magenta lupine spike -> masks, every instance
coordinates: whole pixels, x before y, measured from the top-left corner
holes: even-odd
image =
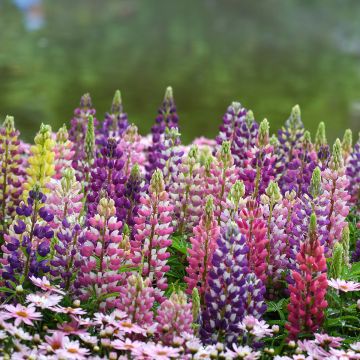
[[[281,285],[280,283],[287,268],[287,236],[286,229],[289,209],[283,206],[282,197],[280,190],[276,182],[271,182],[266,190],[266,195],[263,195],[261,199],[264,204],[264,217],[267,218],[267,237],[269,240],[267,247],[268,252],[267,259],[267,276],[268,284],[271,284],[270,289],[275,290]]]
[[[82,96],[80,102],[80,106],[74,110],[74,116],[71,122],[71,126],[69,132],[69,139],[73,144],[74,155],[73,166],[76,170],[81,167],[81,163],[85,156],[85,137],[87,130],[87,124],[89,115],[94,116],[96,112],[92,105],[90,94],[87,93]],[[98,122],[94,117],[94,124],[97,128]]]
[[[131,170],[136,163],[141,170],[141,173],[144,173],[144,166],[145,160],[144,149],[144,145],[141,141],[142,136],[138,134],[138,128],[132,124],[127,127],[124,131],[116,148],[122,152],[122,157],[124,161],[124,174],[129,177]]]
[[[125,285],[120,288],[120,294],[116,302],[117,308],[127,313],[132,322],[145,327],[150,327],[153,323],[153,313],[152,308],[155,302],[154,291],[149,278],[144,280],[140,274],[136,273],[129,276]]]
[[[203,193],[204,193],[203,186],[204,186],[202,174],[203,170],[199,162],[199,154],[197,146],[192,146],[187,155],[183,157],[181,162],[178,166],[176,173],[173,176],[173,181],[170,188],[170,195],[174,204],[174,209],[176,220],[177,229],[179,233],[187,232],[191,232],[194,226],[198,224],[202,213]]]
[[[193,237],[190,238],[191,248],[188,249],[188,267],[186,268],[187,276],[184,278],[187,284],[187,293],[191,294],[194,287],[197,287],[203,303],[204,303],[204,295],[207,288],[208,274],[211,268],[212,257],[216,248],[216,242],[220,233],[220,228],[215,218],[213,208],[213,200],[212,196],[208,196],[206,201],[205,210],[199,224],[193,230]]]
[[[245,235],[249,248],[248,259],[250,271],[254,272],[259,279],[265,283],[267,276],[266,272],[267,268],[268,244],[269,241],[267,237],[267,226],[261,209],[255,200],[248,200],[245,208],[240,211],[239,217],[237,222],[241,233]]]
[[[327,273],[326,262],[324,254],[324,248],[320,244],[317,234],[316,227],[316,217],[313,213],[311,217],[308,236],[301,245],[300,251],[297,255],[298,269],[292,271],[292,277],[294,280],[294,284],[289,285],[290,295],[290,302],[288,306],[288,320],[286,327],[289,333],[288,338],[290,340],[296,339],[300,333],[314,332],[318,330],[322,324],[324,319],[324,311],[327,306],[327,302],[325,298],[327,287]]]
[[[121,94],[119,90],[116,90],[113,99],[110,112],[106,113],[99,135],[96,140],[96,143],[101,146],[106,146],[107,139],[110,137],[113,137],[117,139],[121,138],[129,126],[127,114],[124,112],[123,107]]]
[[[225,342],[230,345],[241,335],[241,331],[238,326],[246,312],[247,298],[246,294],[247,290],[246,286],[247,276],[249,272],[247,256],[249,249],[244,235],[240,234],[238,229],[235,223],[230,222],[224,226],[221,236],[217,240],[217,246],[212,259],[212,267],[209,273],[208,286],[205,296],[205,305],[202,313],[201,322],[200,335],[204,343],[210,343]]]
[[[74,144],[68,139],[69,137],[67,129],[65,124],[57,132],[55,140],[56,140],[54,148],[55,158],[55,173],[53,178],[57,179],[61,179],[63,170],[67,168],[71,167],[72,162],[75,151],[73,150]]]
[[[122,157],[122,152],[117,147],[116,139],[110,137],[107,141],[107,145],[100,150],[95,160],[91,176],[87,198],[88,217],[94,216],[101,196],[102,191],[106,191],[107,196],[114,200],[116,209],[116,214],[119,220],[124,221],[127,215],[126,206],[126,200],[124,196],[125,190],[126,177],[124,174],[124,161]]]
[[[157,311],[156,322],[157,322],[156,337],[166,345],[173,345],[175,339],[185,333],[190,334],[194,333],[191,326],[193,322],[192,309],[192,305],[187,301],[187,297],[183,292],[179,291],[178,293],[174,292],[171,294],[170,298],[163,301]]]
[[[140,206],[138,210],[138,215],[134,220],[135,224],[134,229],[136,233],[131,243],[132,262],[136,265],[142,266],[142,274],[144,278],[150,278],[151,282],[156,288],[155,297],[158,302],[163,299],[164,292],[167,288],[167,280],[164,274],[170,269],[167,264],[167,260],[170,255],[167,249],[172,243],[169,235],[174,231],[171,225],[173,208],[169,200],[169,194],[165,191],[165,187],[162,172],[158,169],[153,173],[148,190],[148,194],[143,194],[140,199]]]
[[[274,165],[275,157],[273,153],[273,148],[269,143],[269,124],[265,118],[260,124],[258,137],[256,146],[247,152],[247,159],[245,163],[245,167],[240,169],[239,174],[239,178],[244,182],[246,189],[246,196],[251,194],[254,199],[258,199],[260,195],[264,194],[265,190],[269,183],[274,178],[275,172]]]
[[[346,175],[346,171],[343,160],[342,153],[341,143],[339,139],[337,139],[333,148],[333,153],[330,160],[329,167],[321,172],[322,180],[321,188],[324,190],[320,197],[320,198],[328,201],[327,207],[328,213],[328,218],[329,222],[327,226],[328,236],[326,246],[328,249],[327,255],[331,255],[334,243],[341,240],[342,231],[346,224],[345,220],[349,212],[349,207],[347,203],[350,198],[350,196],[347,190],[349,183],[349,181]]]
[[[351,197],[350,200],[351,205],[356,207],[360,209],[360,133],[359,138],[350,156],[346,170],[346,173],[349,180],[349,185],[348,190]]]
[[[77,261],[81,261],[79,275],[74,286],[78,289],[79,298],[84,301],[93,295],[97,298],[101,309],[114,307],[117,296],[104,298],[104,296],[110,293],[119,292],[120,288],[120,284],[124,279],[124,274],[118,271],[125,265],[128,260],[128,253],[129,249],[128,238],[124,237],[120,230],[122,227],[122,222],[117,220],[115,203],[113,199],[102,197],[97,208],[97,213],[88,220],[89,227],[83,231],[80,247],[81,258]]]
[[[219,224],[220,224],[220,218],[223,211],[227,204],[227,198],[232,187],[235,183],[238,177],[238,169],[235,167],[233,158],[231,154],[230,142],[224,141],[221,146],[216,155],[216,160],[210,168],[210,172],[211,176],[207,184],[209,193],[214,197],[214,214]]]
[[[0,235],[2,238],[2,232],[6,229],[15,213],[16,206],[19,204],[22,191],[21,163],[22,163],[20,151],[19,131],[15,129],[13,117],[7,116],[3,124],[0,129],[0,199]],[[3,242],[1,238],[0,244]]]

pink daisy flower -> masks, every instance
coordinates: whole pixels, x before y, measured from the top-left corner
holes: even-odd
[[[72,315],[85,315],[86,313],[87,312],[80,308],[65,307],[59,306],[55,306],[57,307],[53,307],[51,310],[57,313],[60,313]]]
[[[80,347],[80,345],[79,341],[72,341],[68,339],[70,338],[65,337],[64,340],[62,348],[56,350],[56,354],[61,358],[69,359],[69,360],[73,359],[80,360],[85,359],[87,354],[89,354],[89,350],[85,348]]]
[[[67,322],[65,323],[59,324],[57,330],[49,330],[49,332],[56,332],[58,331],[64,333],[62,334],[71,335],[75,335],[86,334],[87,332],[86,330],[82,329],[79,327],[79,323],[73,319],[71,322]]]
[[[24,331],[24,329],[23,328],[18,326],[14,326],[10,324],[11,325],[7,328],[7,332],[19,339],[25,341],[31,341],[33,338],[28,332]]]
[[[320,345],[320,346],[328,348],[329,347],[336,348],[341,346],[341,342],[343,341],[343,338],[339,337],[334,337],[327,334],[322,334],[316,333],[315,336],[315,343]]]
[[[339,279],[330,279],[327,284],[335,289],[345,292],[360,291],[360,283],[359,283],[352,281],[347,281]]]
[[[168,360],[172,358],[179,358],[180,354],[180,349],[161,345],[162,344],[147,343],[143,343],[141,348],[135,349],[132,353],[136,356],[144,356],[154,360]]]
[[[125,320],[121,321],[116,321],[118,322],[111,324],[115,326],[116,326],[117,330],[119,330],[120,333],[133,333],[145,335],[146,333],[146,331],[141,327],[133,323],[129,320]]]
[[[257,359],[259,358],[261,354],[259,351],[255,352],[253,352],[253,349],[249,346],[237,346],[234,342],[232,352],[234,356],[234,358],[238,358],[239,357],[242,359]]]
[[[133,351],[134,350],[140,348],[144,345],[142,342],[137,341],[133,341],[128,338],[125,339],[127,340],[122,341],[124,340],[117,339],[111,342],[112,347],[117,350]]]
[[[57,305],[62,299],[62,296],[56,294],[46,293],[37,293],[35,294],[31,294],[27,295],[26,300],[26,302],[30,303],[34,305],[43,309],[48,309],[52,307]]]
[[[15,305],[17,306],[11,305],[4,305],[3,308],[7,311],[5,312],[1,312],[1,313],[0,317],[4,319],[15,319],[14,326],[18,326],[22,323],[24,323],[31,326],[33,325],[33,320],[40,320],[42,316],[41,313],[37,312],[34,306],[30,305],[26,307],[20,304]]]
[[[51,285],[48,279],[47,279],[44,275],[42,279],[31,276],[30,279],[33,283],[36,286],[40,288],[45,291],[54,292],[63,295],[66,293],[57,287]]]
[[[59,349],[63,347],[64,340],[65,336],[62,332],[55,332],[50,336],[46,335],[45,338],[45,342],[39,345],[39,349],[40,349],[46,352],[54,352]]]
[[[269,336],[272,336],[273,331],[265,321],[256,319],[254,316],[249,315],[244,317],[243,321],[239,324],[239,328],[245,332],[245,333],[249,333],[259,339]]]

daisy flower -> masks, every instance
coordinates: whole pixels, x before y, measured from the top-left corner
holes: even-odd
[[[345,351],[347,350],[334,349],[330,349],[330,354],[332,357],[329,357],[332,359],[333,356],[334,359],[349,360],[353,360],[360,359],[360,354],[358,354],[351,350]]]
[[[146,331],[141,327],[133,323],[129,320],[124,320],[122,321],[116,321],[118,322],[111,324],[114,325],[118,329],[120,333],[133,333],[146,335]]]
[[[53,307],[51,310],[57,313],[61,313],[71,315],[85,315],[86,313],[87,312],[80,308],[65,307],[59,306],[55,306],[57,307]]]
[[[133,341],[128,338],[125,338],[127,339],[123,341],[119,339],[117,339],[111,342],[112,347],[117,350],[133,351],[134,350],[140,347],[141,348],[144,344],[141,342],[137,341]]]
[[[156,360],[168,360],[172,358],[179,358],[180,354],[180,349],[161,345],[162,344],[147,343],[143,343],[141,348],[136,349],[133,351],[133,355],[138,356],[146,356],[151,359]]]
[[[40,288],[45,291],[54,292],[63,295],[66,293],[57,287],[51,285],[48,279],[47,279],[44,275],[42,279],[31,276],[30,279],[34,285]]]
[[[328,348],[329,347],[336,348],[341,346],[341,342],[343,341],[343,338],[339,337],[334,337],[327,334],[322,334],[316,333],[315,336],[315,343],[320,345],[320,346]]]
[[[328,285],[332,287],[337,290],[339,290],[345,292],[360,291],[360,283],[359,283],[352,281],[347,281],[339,279],[331,279],[329,280],[328,281]]]
[[[62,348],[63,346],[64,341],[65,337],[63,333],[61,332],[55,332],[50,336],[46,335],[45,338],[45,342],[39,345],[39,349],[44,351],[47,352],[54,352],[57,350]]]
[[[8,312],[2,312],[0,316],[4,319],[15,319],[14,326],[18,326],[22,323],[24,323],[31,326],[33,325],[33,320],[40,320],[42,316],[41,317],[41,313],[37,312],[34,306],[30,305],[26,307],[20,304],[15,305],[17,306],[11,305],[4,305],[3,308]]]
[[[34,305],[43,309],[48,309],[52,307],[57,305],[62,299],[62,296],[56,294],[46,293],[37,293],[35,294],[31,294],[27,295],[26,300],[26,302],[30,303]]]
[[[81,340],[87,344],[93,345],[97,345],[98,341],[98,338],[96,336],[92,336],[87,333],[85,334],[80,334],[78,335]]]
[[[355,342],[357,343],[354,343],[350,345],[351,349],[355,351],[356,352],[360,352],[360,342]]]
[[[233,350],[232,351],[235,358],[239,357],[243,359],[250,359],[250,355],[251,357],[251,359],[257,359],[260,357],[261,353],[259,352],[253,352],[253,349],[249,346],[237,346],[234,342],[233,346]]]
[[[54,332],[58,331],[64,333],[62,334],[75,335],[85,334],[87,333],[86,330],[82,329],[80,329],[79,324],[78,322],[73,319],[71,322],[66,322],[58,325],[58,326],[57,330],[49,330],[49,332]]]
[[[33,338],[28,332],[24,331],[24,329],[22,327],[16,326],[11,325],[11,326],[7,328],[7,332],[19,339],[25,341],[31,341]]]
[[[243,321],[239,324],[239,328],[245,332],[245,333],[249,333],[254,336],[260,339],[265,337],[268,336],[272,336],[273,331],[265,321],[256,319],[254,316],[249,315],[244,317]]]
[[[73,359],[80,360],[85,359],[87,354],[89,354],[89,350],[84,348],[81,348],[80,345],[79,341],[72,341],[68,339],[70,338],[65,337],[64,340],[62,348],[56,350],[56,354],[61,358],[69,359],[69,360]]]

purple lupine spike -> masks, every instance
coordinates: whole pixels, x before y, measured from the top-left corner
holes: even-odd
[[[128,201],[125,197],[125,189],[126,177],[123,172],[124,162],[122,158],[122,152],[117,147],[117,141],[113,138],[109,138],[107,141],[107,146],[102,148],[99,152],[95,160],[90,180],[88,196],[87,195],[88,218],[94,216],[101,196],[102,191],[105,191],[108,197],[112,198],[115,202],[116,210],[116,214],[119,220],[123,221],[127,215]]]
[[[223,118],[223,122],[220,128],[220,132],[216,139],[219,148],[223,141],[229,141],[231,145],[231,152],[236,166],[243,167],[246,158],[246,154],[251,148],[255,146],[258,133],[258,125],[251,110],[247,110],[238,102],[233,102],[228,108]]]
[[[274,167],[275,157],[273,153],[273,148],[269,143],[269,123],[265,118],[260,124],[258,137],[256,146],[247,153],[246,167],[240,169],[239,178],[244,182],[246,190],[246,195],[252,195],[253,199],[257,199],[264,193],[269,183],[275,176],[275,169]]]
[[[138,216],[138,212],[140,205],[140,199],[145,189],[143,178],[140,172],[139,167],[136,163],[131,170],[131,172],[125,186],[125,199],[127,200],[125,206],[127,213],[125,221],[129,227],[132,233],[135,223],[134,219]]]
[[[94,116],[96,112],[92,105],[90,94],[86,93],[81,98],[80,102],[80,106],[74,110],[74,116],[71,122],[71,126],[69,132],[69,140],[73,142],[73,148],[74,152],[73,161],[73,166],[75,169],[79,166],[78,162],[83,160],[85,156],[85,138],[87,127],[87,122],[90,115]],[[94,117],[94,126],[97,127],[98,121]]]
[[[351,196],[350,201],[351,205],[356,207],[360,216],[360,133],[359,135],[359,139],[355,145],[353,150],[350,156],[346,170],[346,173],[350,183],[348,189],[350,196]]]
[[[1,261],[2,266],[1,275],[5,280],[10,280],[18,284],[22,282],[32,275],[39,276],[49,271],[49,266],[47,256],[50,252],[50,242],[53,237],[54,233],[48,223],[52,222],[54,217],[49,209],[43,207],[47,197],[35,188],[29,192],[29,196],[26,203],[22,201],[16,210],[17,215],[8,230],[8,233],[4,235],[5,242],[2,246],[3,254]]]
[[[202,318],[200,331],[200,335],[204,343],[213,343],[225,341],[228,345],[236,341],[241,332],[238,326],[244,315],[246,307],[246,282],[249,271],[247,258],[247,254],[249,250],[244,235],[240,234],[235,223],[229,223],[224,229],[217,241],[218,246],[213,255],[212,260],[212,267],[209,273],[208,282],[208,287],[205,294],[205,306],[202,312]]]
[[[129,125],[127,113],[124,112],[123,107],[121,94],[119,90],[116,90],[113,99],[110,112],[106,113],[99,135],[96,140],[97,145],[106,146],[108,137],[113,137],[117,139],[121,138],[123,134],[126,130]]]
[[[157,168],[161,170],[163,169],[165,165],[166,159],[164,159],[164,152],[166,152],[167,148],[164,143],[164,139],[166,130],[167,129],[179,128],[178,123],[179,119],[176,110],[176,106],[174,101],[172,88],[168,87],[166,90],[164,99],[162,104],[158,111],[158,116],[156,117],[155,124],[151,129],[152,133],[152,143],[148,150],[148,162],[146,166],[146,180],[149,182],[153,173]]]

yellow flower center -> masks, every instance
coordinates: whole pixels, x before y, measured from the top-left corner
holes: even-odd
[[[21,311],[17,311],[16,314],[17,315],[21,317],[26,318],[28,317],[28,315],[26,311],[20,310]]]

